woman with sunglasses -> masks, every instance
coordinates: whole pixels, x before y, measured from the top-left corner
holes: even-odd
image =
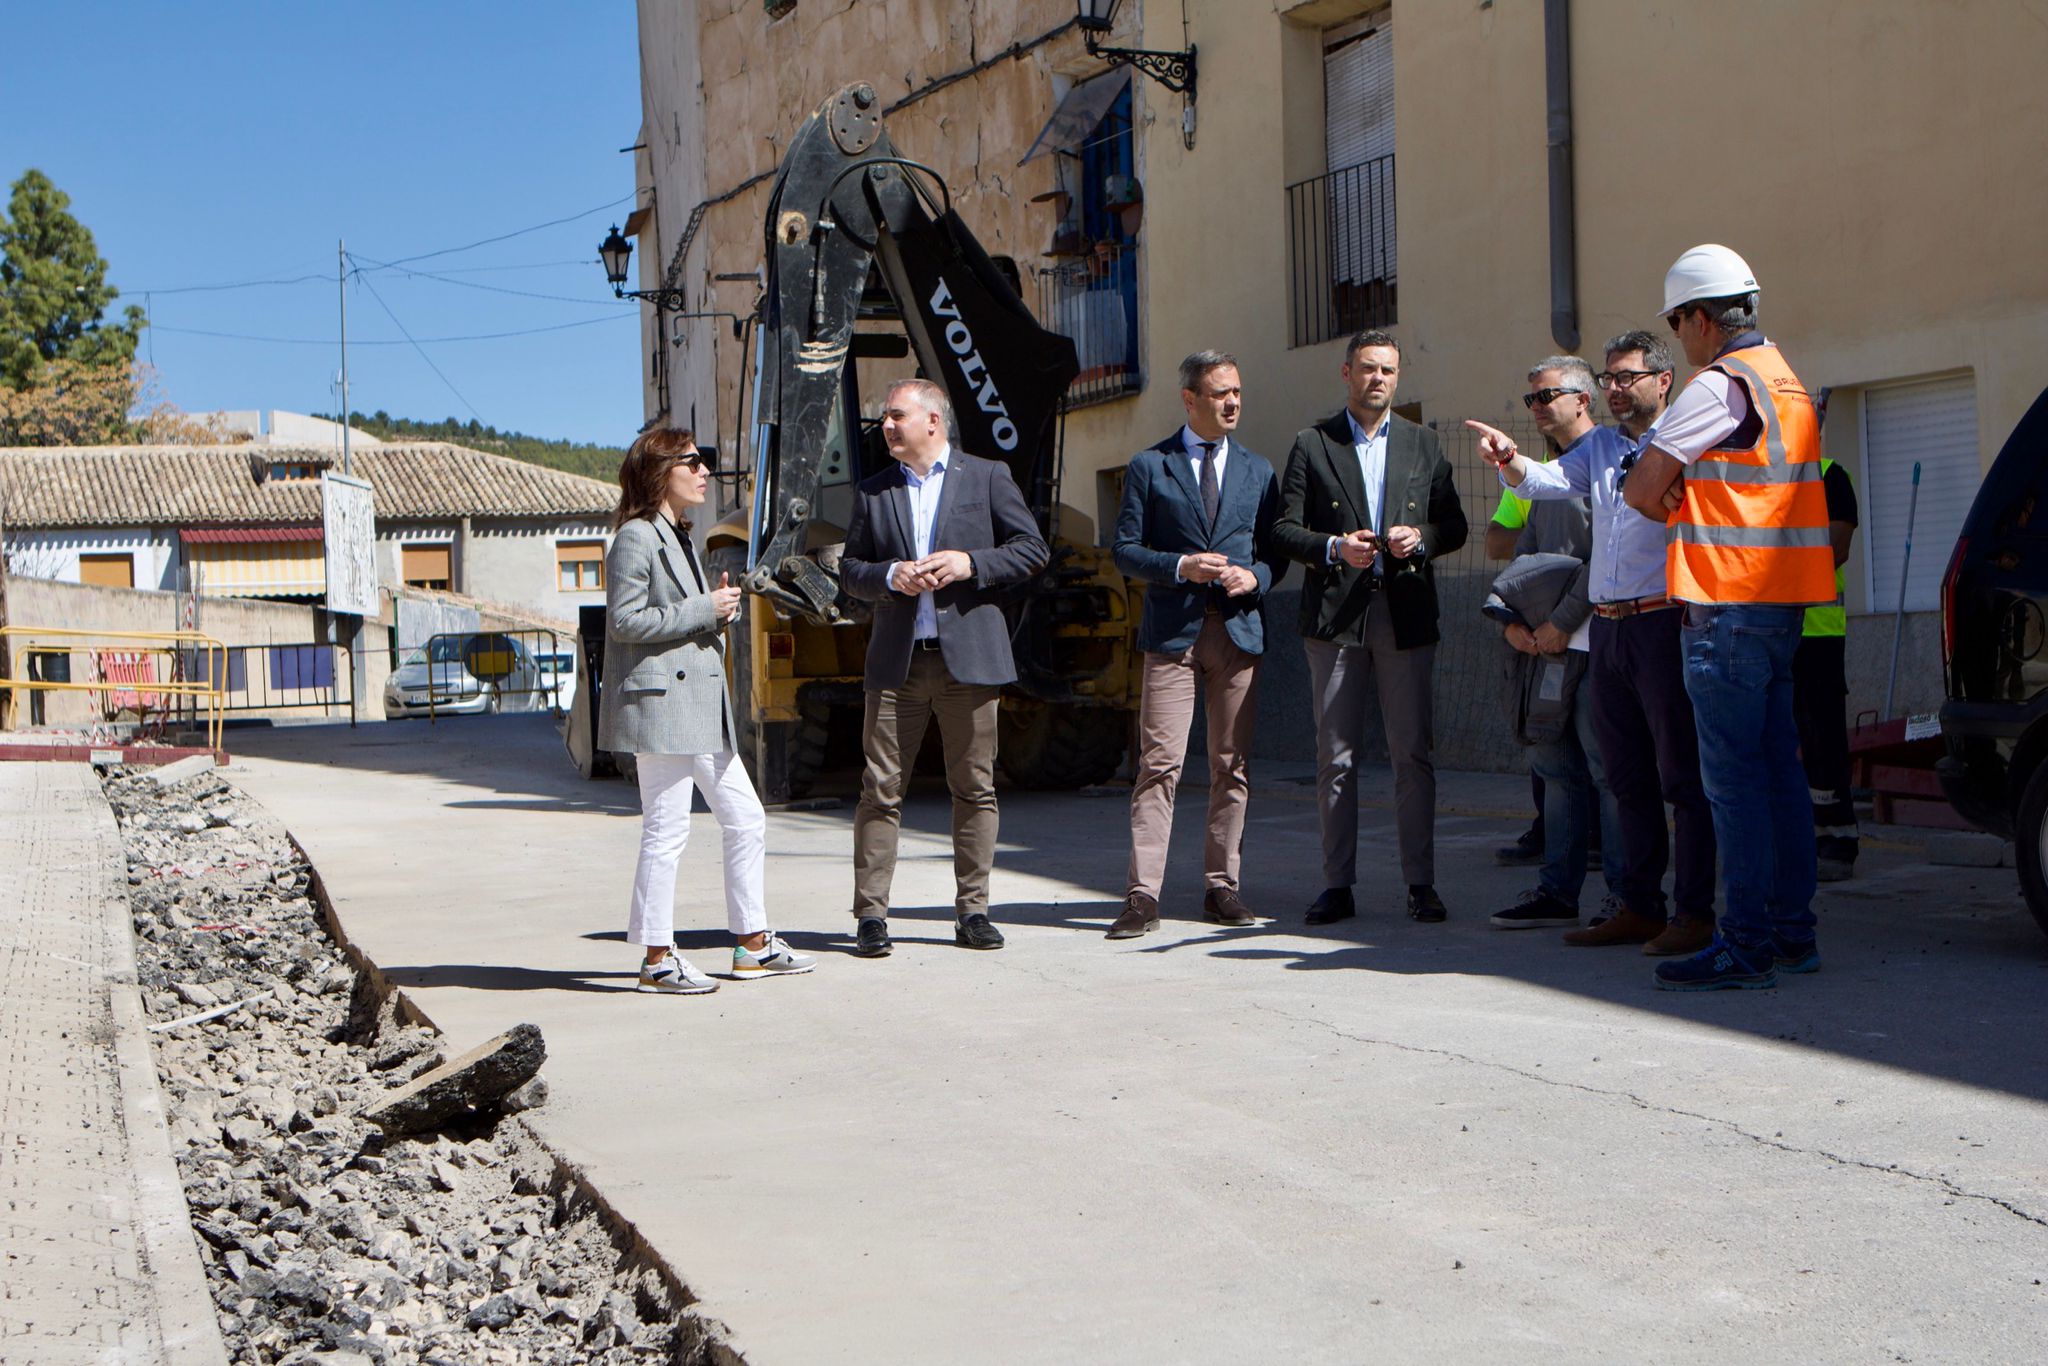
[[[643,951],[637,990],[662,994],[703,994],[719,984],[673,951],[673,916],[678,864],[688,841],[693,791],[701,789],[721,829],[728,927],[736,939],[729,978],[737,980],[810,972],[816,960],[789,949],[767,923],[764,901],[765,815],[735,748],[736,727],[725,680],[723,628],[739,614],[741,591],[724,575],[715,587],[708,582],[691,542],[689,511],[706,500],[712,462],[688,430],[654,429],[639,436],[622,461],[613,542],[606,558],[607,628],[597,740],[601,749],[634,755],[644,819],[626,938]]]

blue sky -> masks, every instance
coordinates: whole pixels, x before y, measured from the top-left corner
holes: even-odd
[[[8,183],[37,166],[73,198],[73,211],[92,231],[125,303],[149,304],[156,327],[143,346],[179,407],[335,411],[338,238],[363,265],[441,251],[580,213],[572,222],[409,265],[449,280],[375,270],[348,289],[352,407],[429,420],[454,415],[542,436],[625,443],[640,424],[638,332],[631,307],[613,301],[594,258],[597,241],[630,207],[633,144],[639,123],[637,38],[632,0],[562,3],[116,4],[18,5],[7,21],[6,117],[0,120],[0,175]],[[325,280],[203,293],[175,289],[309,274]],[[589,325],[496,340],[432,341],[585,322]],[[461,397],[401,338],[401,323]],[[316,342],[228,340],[201,331]]]

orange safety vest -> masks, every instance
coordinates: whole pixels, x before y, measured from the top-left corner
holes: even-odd
[[[1719,448],[1704,453],[1685,469],[1683,502],[1667,522],[1667,577],[1670,596],[1695,603],[1801,605],[1832,602],[1836,589],[1820,454],[1819,424],[1812,401],[1775,346],[1765,343],[1724,354],[1705,368],[1723,372],[1744,389],[1762,426],[1755,444],[1745,449]]]

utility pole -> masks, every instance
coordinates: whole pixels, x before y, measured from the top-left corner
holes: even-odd
[[[348,375],[346,349],[346,260],[345,243],[338,238],[338,256],[337,279],[340,305],[341,377],[342,434],[344,475],[352,475],[349,430],[350,419]]]

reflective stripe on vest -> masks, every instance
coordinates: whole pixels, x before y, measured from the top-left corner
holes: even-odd
[[[1709,365],[1742,386],[1762,427],[1756,442],[1747,448],[1717,448],[1685,469],[1684,497],[1667,528],[1668,585],[1672,597],[1712,604],[1750,603],[1796,605],[1827,603],[1834,595],[1834,565],[1829,541],[1816,415],[1808,396],[1775,347],[1766,343],[1726,354]]]
[[[1845,582],[1844,567],[1838,565],[1835,570],[1836,597],[1832,604],[1809,607],[1803,617],[1802,637],[1846,637]],[[1834,463],[1831,459],[1822,457],[1820,468],[1823,479]]]

